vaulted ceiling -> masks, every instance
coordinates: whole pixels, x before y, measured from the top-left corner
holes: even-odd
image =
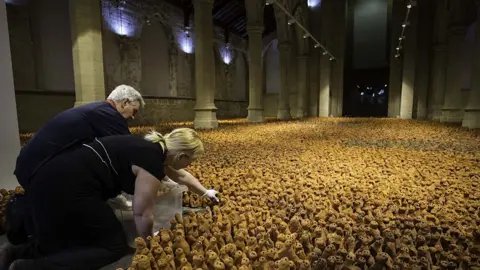
[[[212,13],[214,24],[240,37],[247,39],[248,37],[246,28],[247,24],[247,18],[245,4],[245,0],[215,0]],[[276,25],[273,7],[270,5],[265,7],[264,18],[264,36],[276,31]],[[193,7],[192,0],[165,0],[173,5],[183,9],[192,9]]]

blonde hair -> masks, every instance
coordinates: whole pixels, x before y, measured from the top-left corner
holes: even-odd
[[[204,153],[204,149],[203,144],[199,136],[195,130],[188,128],[178,128],[167,134],[163,135],[153,130],[144,137],[147,140],[152,142],[161,144],[164,149],[171,153],[176,155],[180,154],[184,154],[193,159],[196,159]]]

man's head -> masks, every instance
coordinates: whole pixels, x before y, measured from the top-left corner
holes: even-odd
[[[134,118],[139,109],[144,107],[145,103],[140,93],[130,86],[126,85],[119,85],[113,90],[107,98],[107,101],[113,102],[117,110],[125,119],[130,120]]]

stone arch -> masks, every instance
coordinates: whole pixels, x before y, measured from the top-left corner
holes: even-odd
[[[162,97],[171,96],[170,89],[170,84],[169,49],[170,40],[162,25],[158,22],[154,21],[150,25],[144,24],[140,40],[141,54],[141,64],[142,70],[141,87],[143,95]]]
[[[274,39],[271,44],[265,55],[265,60],[264,60],[266,72],[265,71],[266,77],[266,93],[269,94],[279,93],[280,87],[280,69],[279,56],[278,43],[279,43],[278,39]]]

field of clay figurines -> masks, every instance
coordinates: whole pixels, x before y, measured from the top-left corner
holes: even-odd
[[[171,229],[162,229],[157,236],[135,239],[136,251],[128,270],[181,270],[214,269],[218,270],[323,269],[339,270],[370,269],[480,269],[480,150],[480,132],[438,123],[396,119],[313,118],[304,120],[280,121],[270,120],[261,124],[250,124],[243,120],[222,120],[218,129],[199,132],[205,147],[205,154],[187,168],[206,188],[213,188],[220,192],[218,205],[189,192],[183,194],[184,207],[207,208],[204,212],[187,212],[171,220]],[[177,127],[193,127],[191,122],[179,123],[164,123],[153,128],[164,134]],[[5,224],[4,208],[7,200],[15,191],[0,190],[2,197],[0,219]],[[141,136],[153,127],[134,127],[131,132]],[[24,134],[22,138],[26,141],[32,134]]]

